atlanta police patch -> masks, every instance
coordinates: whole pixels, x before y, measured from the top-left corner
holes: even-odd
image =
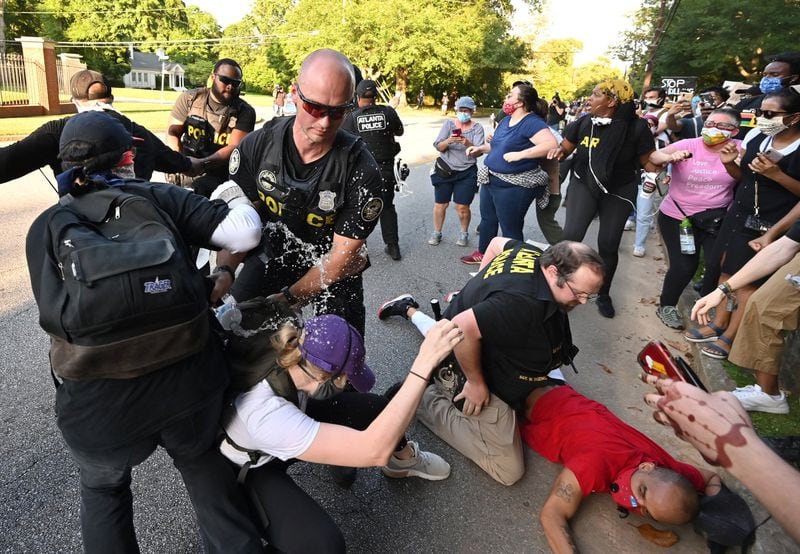
[[[276,183],[277,183],[275,173],[269,170],[263,170],[259,173],[258,180],[262,190],[266,191],[270,191],[274,190]]]
[[[378,218],[382,210],[383,206],[383,201],[379,198],[375,197],[370,199],[369,199],[362,209],[361,212],[361,217],[364,221],[369,222],[373,221]]]
[[[229,161],[229,174],[233,175],[237,173],[240,165],[240,153],[237,147],[232,152]]]

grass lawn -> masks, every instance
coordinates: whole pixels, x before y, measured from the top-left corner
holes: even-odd
[[[164,91],[163,98],[160,90],[149,90],[125,88],[113,88],[115,99],[114,106],[132,120],[155,133],[163,133],[166,129],[172,107],[179,94],[175,91]],[[0,140],[16,140],[27,135],[47,121],[60,118],[65,116],[42,116],[15,118],[3,118],[0,122]],[[244,99],[258,110],[272,107],[272,96],[257,94],[245,94]],[[62,97],[62,101],[68,100]]]
[[[759,412],[748,412],[758,434],[764,436],[800,436],[800,399],[797,394],[787,396],[790,409],[789,414],[782,415]],[[736,382],[737,386],[744,386],[756,383],[752,373],[726,361],[722,364],[731,378]]]

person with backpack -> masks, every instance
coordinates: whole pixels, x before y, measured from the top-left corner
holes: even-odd
[[[166,136],[166,144],[174,150],[201,160],[204,173],[190,181],[186,181],[187,187],[208,198],[215,188],[228,179],[228,164],[234,150],[247,134],[254,130],[257,114],[252,106],[240,98],[243,80],[241,66],[233,59],[223,58],[216,63],[209,78],[208,86],[186,91],[178,98],[172,110]]]
[[[148,458],[160,444],[170,455],[186,486],[207,552],[261,552],[261,541],[235,476],[214,446],[228,375],[220,341],[212,331],[212,316],[208,303],[221,295],[214,278],[233,270],[219,266],[209,280],[194,268],[189,246],[246,251],[259,244],[260,218],[238,187],[227,186],[223,199],[210,201],[179,187],[118,178],[133,161],[132,136],[120,122],[101,112],[86,112],[70,119],[61,134],[59,157],[67,170],[57,177],[60,201],[34,220],[26,239],[26,254],[33,292],[40,314],[40,325],[51,337],[50,358],[58,426],[80,474],[82,539],[86,553],[139,552],[133,521],[131,469]]]
[[[450,474],[450,465],[436,454],[421,451],[417,443],[404,437],[434,369],[464,337],[460,329],[450,321],[440,321],[431,329],[407,375],[392,394],[382,396],[369,393],[375,383],[375,375],[365,363],[365,348],[361,333],[339,316],[328,314],[297,322],[284,302],[261,298],[242,303],[241,333],[234,327],[228,351],[236,393],[225,421],[225,436],[219,450],[239,469],[239,476],[262,523],[270,547],[279,552],[343,552],[347,549],[340,530],[325,510],[286,474],[287,467],[297,461],[353,467],[382,466],[382,472],[389,478],[419,477],[428,480],[445,480]],[[266,341],[266,328],[279,329]]]

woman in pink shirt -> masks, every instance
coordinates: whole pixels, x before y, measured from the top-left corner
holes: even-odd
[[[702,247],[707,267],[715,240],[725,214],[733,199],[735,181],[728,173],[719,158],[719,150],[729,143],[737,133],[740,120],[738,113],[730,108],[722,108],[711,113],[705,123],[700,137],[679,141],[651,154],[649,162],[659,165],[673,164],[669,192],[661,205],[658,217],[659,228],[669,259],[669,268],[665,277],[657,314],[664,324],[675,329],[684,329],[683,320],[676,307],[680,295],[698,268],[700,252]],[[680,242],[680,226],[683,218],[688,218],[694,238],[694,254],[682,254]],[[701,291],[705,294],[711,291]]]

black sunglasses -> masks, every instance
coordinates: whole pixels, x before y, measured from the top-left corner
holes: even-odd
[[[756,109],[754,111],[756,117],[764,117],[768,119],[771,119],[781,114],[789,114],[789,112],[783,111],[776,111]]]
[[[352,100],[344,104],[337,106],[331,106],[311,101],[306,98],[301,91],[298,85],[297,90],[298,95],[302,101],[304,111],[316,119],[328,117],[332,120],[339,120],[354,109],[355,105]]]
[[[242,79],[236,79],[215,73],[215,75],[224,85],[233,87],[234,88],[239,88],[242,83]]]

